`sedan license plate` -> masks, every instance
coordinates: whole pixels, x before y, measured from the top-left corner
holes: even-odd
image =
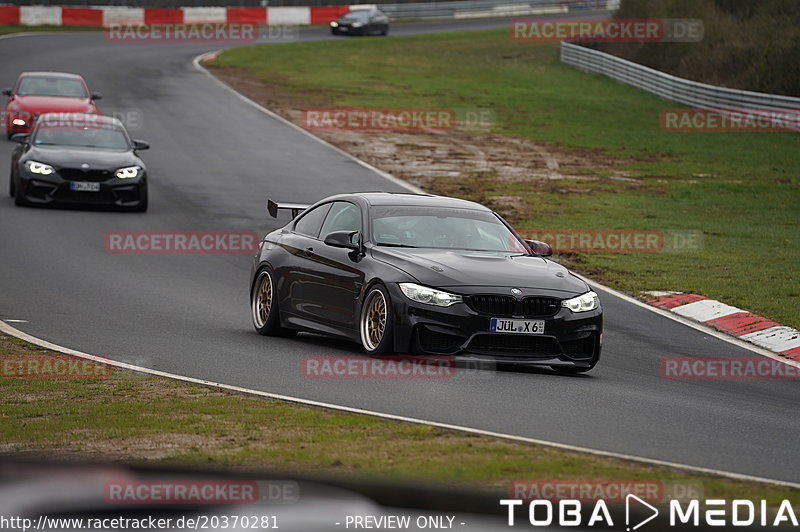
[[[545,320],[518,320],[499,318],[491,318],[489,328],[490,332],[521,334],[544,334]]]
[[[94,182],[70,182],[70,190],[74,191],[91,192],[100,192],[100,183]]]

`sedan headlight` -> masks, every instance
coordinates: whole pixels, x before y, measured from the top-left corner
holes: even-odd
[[[338,22],[334,21],[332,21],[331,23],[330,21],[330,26],[333,27],[337,27],[339,26]]]
[[[18,126],[24,126],[31,123],[31,113],[24,111],[12,111],[7,114],[13,117],[11,121],[12,124]]]
[[[141,167],[137,166],[130,166],[132,167],[121,168],[116,171],[115,174],[116,177],[122,179],[132,178],[136,178],[141,170]]]
[[[49,165],[42,163],[34,161],[29,161],[26,163],[28,171],[34,174],[45,175],[52,175],[55,171],[53,167]]]
[[[458,295],[427,287],[412,283],[400,283],[399,285],[404,295],[413,301],[421,303],[444,307],[447,307],[456,303],[462,302],[462,297]]]
[[[567,308],[574,312],[583,312],[593,310],[599,307],[599,297],[595,292],[591,291],[576,297],[562,301],[562,306]]]

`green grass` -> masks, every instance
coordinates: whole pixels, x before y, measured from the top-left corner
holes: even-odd
[[[636,294],[646,290],[675,290],[697,292],[764,315],[793,327],[800,325],[800,133],[678,133],[661,131],[660,112],[679,105],[599,76],[585,73],[559,63],[556,43],[511,43],[505,30],[380,39],[346,39],[327,42],[253,46],[226,51],[212,64],[216,67],[236,67],[268,82],[307,106],[425,107],[490,108],[498,118],[492,133],[530,139],[556,150],[612,160],[611,172],[637,178],[635,183],[609,179],[609,167],[583,167],[576,171],[598,178],[594,181],[572,179],[511,184],[486,177],[468,187],[455,187],[464,198],[482,200],[493,195],[520,195],[530,208],[514,222],[519,228],[693,230],[704,232],[704,248],[698,252],[646,254],[588,254],[566,257],[568,265],[614,287]],[[446,191],[448,178],[440,178]]]
[[[20,453],[59,458],[197,466],[205,465],[275,471],[428,482],[484,490],[503,496],[512,479],[636,479],[702,485],[704,498],[765,498],[774,503],[797,497],[798,490],[723,479],[545,447],[512,442],[417,425],[239,395],[211,388],[113,369],[106,378],[67,379],[10,377],[5,363],[26,356],[55,354],[20,340],[0,335],[0,439],[4,456]]]

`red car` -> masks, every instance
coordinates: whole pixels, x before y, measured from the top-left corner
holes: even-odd
[[[93,114],[97,112],[94,102],[102,97],[99,93],[90,93],[84,79],[77,74],[53,72],[23,72],[19,76],[13,89],[4,89],[2,93],[8,97],[3,119],[8,138],[17,133],[29,133],[33,123],[38,115],[48,112],[86,113]]]

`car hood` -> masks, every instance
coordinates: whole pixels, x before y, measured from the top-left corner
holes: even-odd
[[[37,114],[48,112],[84,112],[93,109],[94,107],[89,98],[78,98],[39,96],[29,95],[31,96],[15,96],[14,101],[22,110]]]
[[[477,293],[489,287],[503,287],[563,293],[564,296],[578,295],[588,290],[586,283],[575,276],[564,267],[550,260],[535,256],[498,252],[476,252],[435,249],[415,249],[372,247],[372,253],[374,258],[399,268],[415,278],[422,284],[434,287],[457,289],[463,293]]]
[[[46,147],[34,147],[25,155],[25,160],[33,160],[59,167],[79,168],[81,164],[89,164],[90,169],[96,169],[115,170],[121,167],[137,165],[143,166],[142,161],[131,151],[120,152],[88,149]]]

